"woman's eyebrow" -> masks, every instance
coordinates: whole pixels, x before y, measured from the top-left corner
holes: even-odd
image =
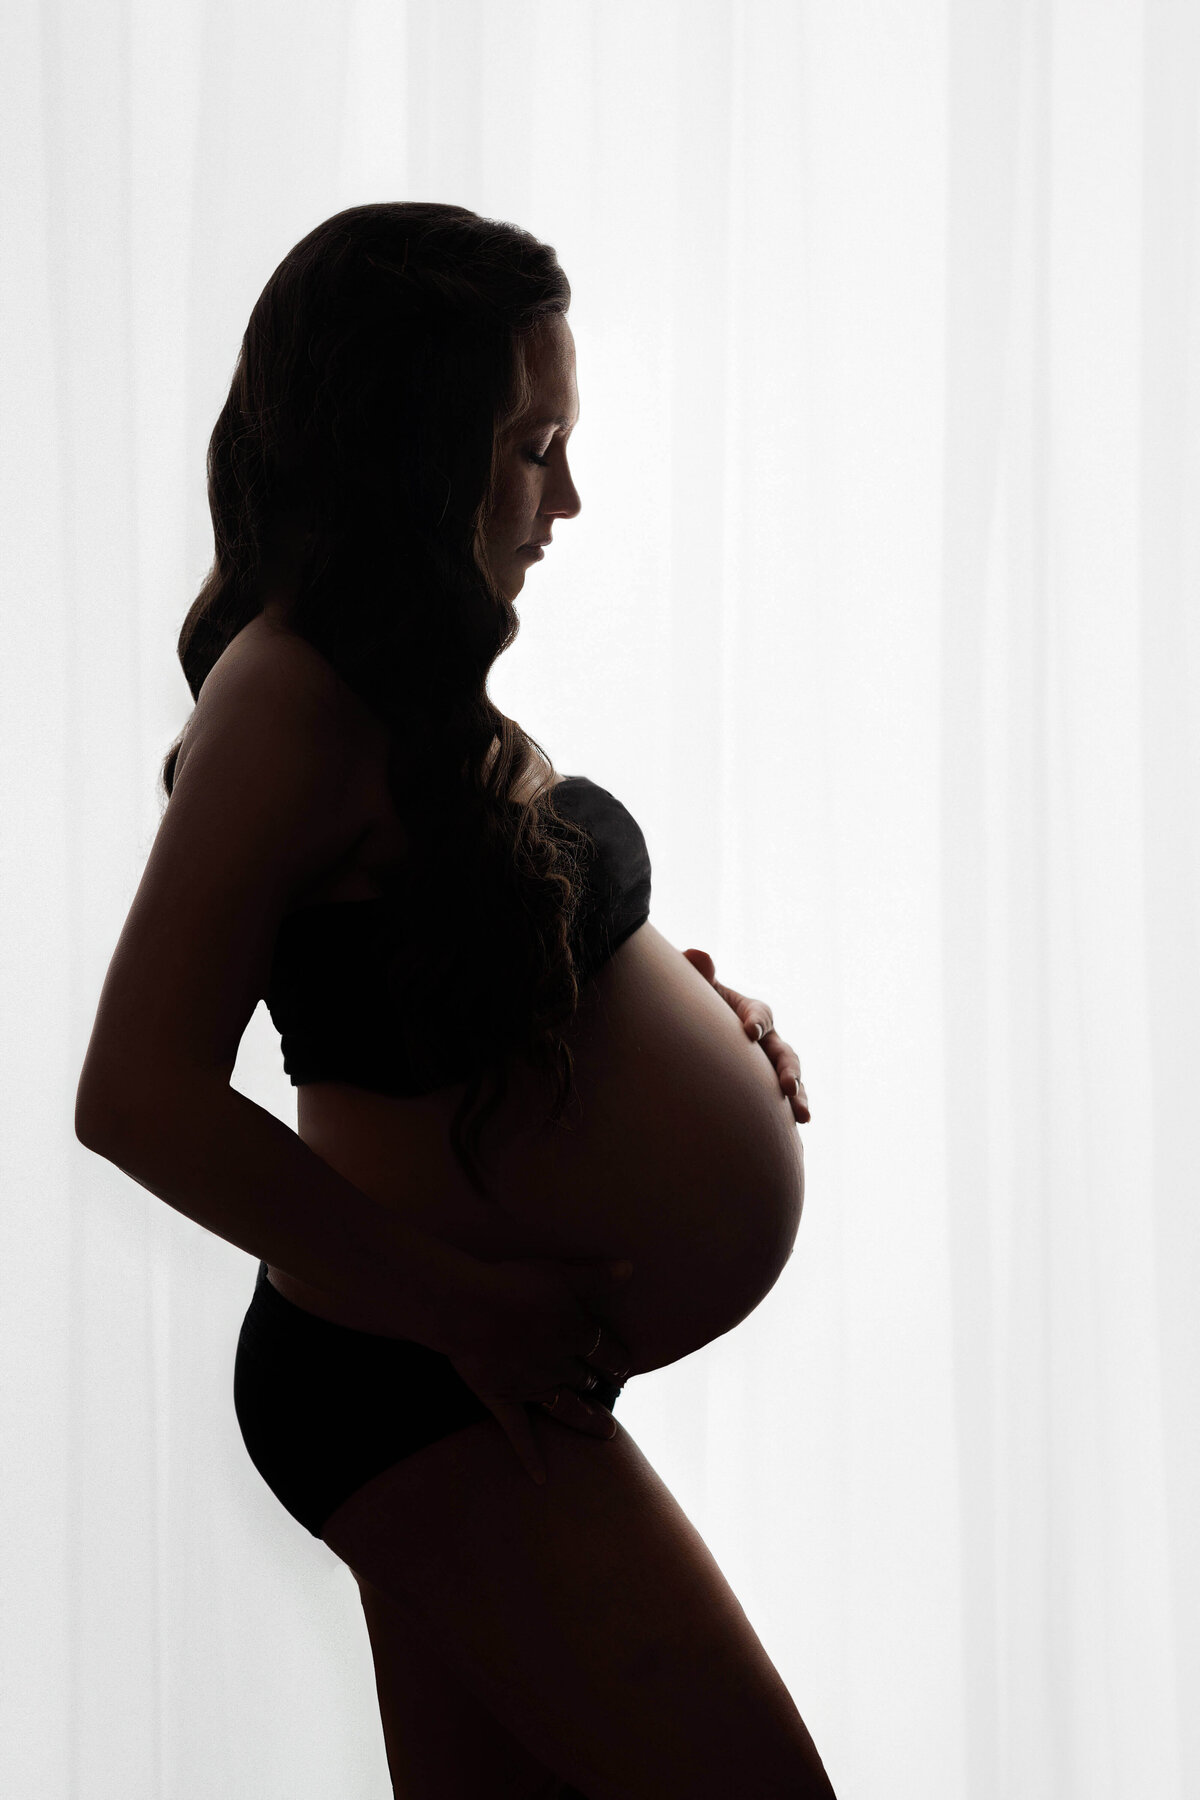
[[[537,428],[553,425],[562,429],[570,429],[572,423],[563,415],[538,417],[529,422],[532,427]],[[579,415],[577,413],[576,422],[577,424]]]

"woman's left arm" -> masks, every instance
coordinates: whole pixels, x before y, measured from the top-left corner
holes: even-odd
[[[811,1118],[806,1091],[800,1077],[800,1060],[797,1052],[780,1037],[774,1026],[771,1008],[765,1001],[749,998],[715,980],[715,963],[706,951],[691,948],[682,953],[738,1016],[749,1038],[757,1041],[775,1068],[782,1091],[791,1099],[798,1122],[807,1123]]]

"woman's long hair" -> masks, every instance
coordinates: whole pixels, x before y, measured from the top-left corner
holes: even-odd
[[[411,940],[387,965],[397,1033],[426,1092],[446,1083],[465,1030],[480,1043],[482,1066],[466,1087],[450,1128],[454,1152],[477,1193],[488,1194],[476,1160],[482,1128],[508,1093],[508,1055],[516,1049],[554,1084],[549,1122],[558,1123],[574,1091],[572,1053],[561,1035],[580,998],[570,936],[580,908],[586,833],[555,810],[549,780],[533,802],[518,804],[508,796],[540,757],[550,778],[554,768],[541,746],[494,706],[485,691],[489,668],[517,637],[520,621],[489,569],[482,534],[498,495],[502,446],[533,397],[524,353],[542,321],[569,308],[570,286],[553,250],[522,229],[453,205],[396,202],[353,206],[318,225],[281,260],[251,311],[228,396],[211,435],[206,465],[215,559],[179,633],[177,652],[194,701],[210,669],[240,629],[258,613],[287,534],[296,557],[286,624],[315,647],[390,729],[387,783],[413,849],[402,876]],[[162,785],[170,797],[182,732],[162,764]]]

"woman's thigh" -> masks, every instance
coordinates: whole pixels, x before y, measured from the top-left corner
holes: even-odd
[[[382,1726],[393,1791],[399,1800],[552,1800],[569,1800],[570,1793],[553,1773],[512,1736],[447,1665],[442,1652],[414,1608],[357,1577],[370,1639]]]
[[[794,1702],[710,1552],[629,1434],[619,1427],[612,1442],[591,1439],[531,1409],[530,1418],[548,1469],[544,1487],[533,1484],[494,1418],[471,1424],[380,1472],[335,1510],[321,1535],[359,1578],[419,1615],[449,1669],[535,1758],[595,1800],[639,1800],[686,1793],[690,1800],[802,1800],[833,1795],[818,1755]]]

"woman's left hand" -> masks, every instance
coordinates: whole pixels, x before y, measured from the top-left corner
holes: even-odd
[[[811,1118],[806,1091],[800,1077],[800,1060],[797,1052],[781,1038],[774,1027],[771,1009],[766,1002],[746,997],[715,980],[715,963],[706,951],[693,948],[682,953],[737,1015],[750,1039],[758,1042],[775,1069],[783,1093],[790,1098],[798,1121],[806,1124]]]

